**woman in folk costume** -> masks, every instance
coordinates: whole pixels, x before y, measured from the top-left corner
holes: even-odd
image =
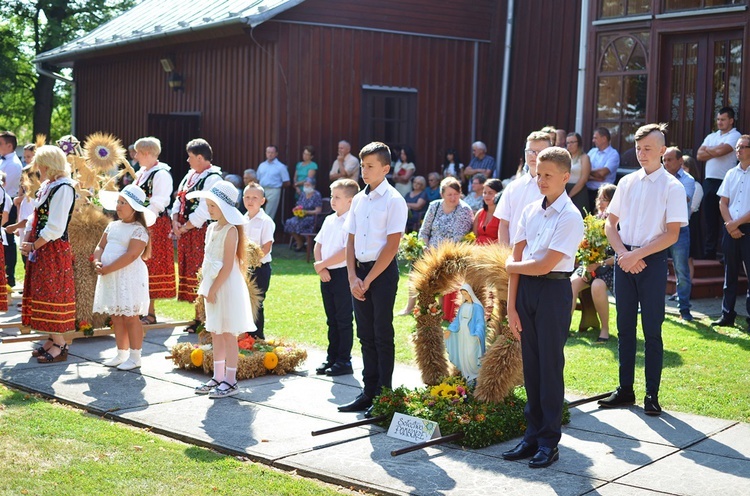
[[[205,140],[198,138],[187,143],[186,148],[190,169],[179,185],[176,198],[172,208],[172,232],[178,241],[178,267],[179,277],[178,300],[194,302],[197,296],[198,281],[197,273],[202,264],[204,255],[204,246],[207,224],[210,218],[205,198],[187,197],[188,193],[199,191],[207,191],[221,179],[221,169],[211,164],[213,150]],[[201,323],[196,316],[193,323],[184,330],[187,332],[195,333]]]
[[[68,348],[61,333],[75,330],[76,310],[73,268],[73,258],[67,232],[75,201],[75,183],[70,179],[71,169],[62,150],[54,146],[45,145],[39,148],[35,157],[35,164],[45,179],[39,191],[32,222],[21,248],[22,254],[28,258],[23,296],[22,323],[41,333],[49,333],[50,337],[43,345],[35,349],[32,353],[40,363],[58,362],[67,360]]]
[[[169,235],[172,229],[172,224],[166,210],[169,205],[173,188],[173,182],[169,166],[158,161],[161,150],[160,141],[154,137],[144,137],[135,142],[136,155],[140,168],[136,175],[135,184],[143,190],[147,198],[146,202],[148,209],[157,216],[157,221],[148,229],[151,242],[151,257],[146,261],[149,277],[149,291],[150,301],[147,315],[140,320],[145,325],[153,324],[157,322],[155,314],[154,299],[173,298],[176,294],[173,242]]]

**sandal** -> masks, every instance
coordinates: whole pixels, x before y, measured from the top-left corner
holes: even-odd
[[[232,396],[239,393],[238,383],[231,385],[223,380],[222,382],[209,393],[209,397],[214,399]],[[227,385],[226,389],[220,389],[219,385]]]
[[[603,338],[605,337],[598,337],[595,343],[596,344],[604,344],[608,342],[609,341],[609,337]]]
[[[44,354],[48,352],[49,348],[45,348],[44,345],[41,345],[36,348],[33,349],[31,353],[32,357],[37,357]],[[52,338],[48,338],[47,341],[52,341]]]
[[[195,388],[195,394],[203,395],[208,394],[217,386],[221,383],[212,378],[210,380],[202,385]]]
[[[201,324],[201,322],[197,320],[194,320],[193,323],[185,328],[184,331],[185,332],[193,334],[198,332],[198,328]]]
[[[67,344],[61,346],[55,343],[52,344],[62,350],[57,356],[53,356],[47,351],[37,357],[38,363],[50,363],[66,361],[68,357],[68,348]]]
[[[157,324],[157,320],[155,314],[148,314],[145,316],[141,317],[140,321],[142,325],[150,325]]]

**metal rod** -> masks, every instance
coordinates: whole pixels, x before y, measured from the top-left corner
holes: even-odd
[[[386,415],[382,415],[366,419],[365,419],[346,424],[341,425],[329,428],[311,432],[311,436],[316,436],[340,431],[364,425],[367,425],[376,423],[386,419],[387,417]]]
[[[400,455],[425,448],[434,445],[459,440],[463,438],[465,434],[462,432],[457,432],[452,434],[440,437],[421,443],[415,444],[411,446],[397,450],[391,451],[391,456],[395,457]]]
[[[603,393],[598,395],[587,398],[583,398],[572,402],[569,402],[567,406],[571,408],[584,404],[602,399],[609,397],[613,393],[609,392]]]

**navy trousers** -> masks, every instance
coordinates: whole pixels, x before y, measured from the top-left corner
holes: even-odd
[[[264,263],[253,271],[251,273],[251,279],[256,285],[260,291],[262,298],[258,310],[257,317],[255,322],[257,329],[253,334],[256,338],[265,339],[264,330],[264,303],[265,297],[270,285],[270,279],[272,271],[270,262],[268,263]]]
[[[327,363],[332,363],[351,364],[351,351],[353,344],[353,308],[352,297],[348,280],[347,267],[334,269],[328,269],[332,280],[320,283],[322,299],[327,320],[329,345],[327,351]]]
[[[737,295],[737,286],[740,264],[743,264],[746,272],[750,269],[750,224],[745,224],[739,227],[744,235],[739,239],[734,239],[723,228],[722,250],[724,254],[724,265],[725,271],[722,306],[722,314],[732,319],[736,318],[735,306]],[[750,291],[747,292],[746,299],[746,310],[750,316]]]
[[[620,386],[626,389],[632,388],[634,381],[637,335],[636,331],[639,303],[641,311],[641,321],[645,344],[645,368],[646,392],[658,395],[660,384],[663,361],[662,325],[665,314],[665,298],[667,279],[667,249],[644,258],[647,267],[638,274],[626,273],[616,264],[614,283],[615,287],[618,331],[619,377]]]
[[[570,329],[572,300],[573,296],[570,282],[567,278],[554,280],[521,275],[519,282],[516,305],[522,328],[521,337],[524,383],[527,394],[525,413],[527,424],[524,440],[529,443],[549,447],[556,447],[561,437],[561,429],[564,395],[564,346]]]
[[[357,326],[357,335],[361,344],[363,360],[363,372],[364,394],[372,399],[379,394],[382,388],[392,388],[392,377],[394,366],[395,352],[393,318],[393,311],[397,290],[399,274],[395,258],[390,265],[371,284],[365,295],[365,302],[353,298],[355,319]],[[370,264],[356,268],[357,277],[364,280],[371,268]]]

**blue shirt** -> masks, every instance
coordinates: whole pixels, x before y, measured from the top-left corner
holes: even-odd
[[[614,184],[616,180],[616,174],[620,161],[619,153],[609,145],[605,150],[602,151],[595,147],[588,152],[591,164],[591,172],[606,167],[609,171],[604,181],[588,181],[586,185],[588,189],[597,191],[602,184]]]
[[[265,188],[281,188],[284,182],[290,181],[289,173],[285,164],[281,163],[278,159],[274,159],[272,162],[265,161],[260,164],[257,171],[257,177],[260,185]]]
[[[492,177],[497,178],[498,176],[498,171],[496,170],[495,159],[489,155],[485,155],[483,159],[480,160],[475,157],[472,158],[468,166],[473,169],[487,169],[491,171],[491,176],[488,176],[488,178]]]
[[[687,199],[688,207],[690,206],[693,197],[695,193],[695,179],[691,175],[680,168],[677,173],[676,177],[684,187],[687,195]]]

